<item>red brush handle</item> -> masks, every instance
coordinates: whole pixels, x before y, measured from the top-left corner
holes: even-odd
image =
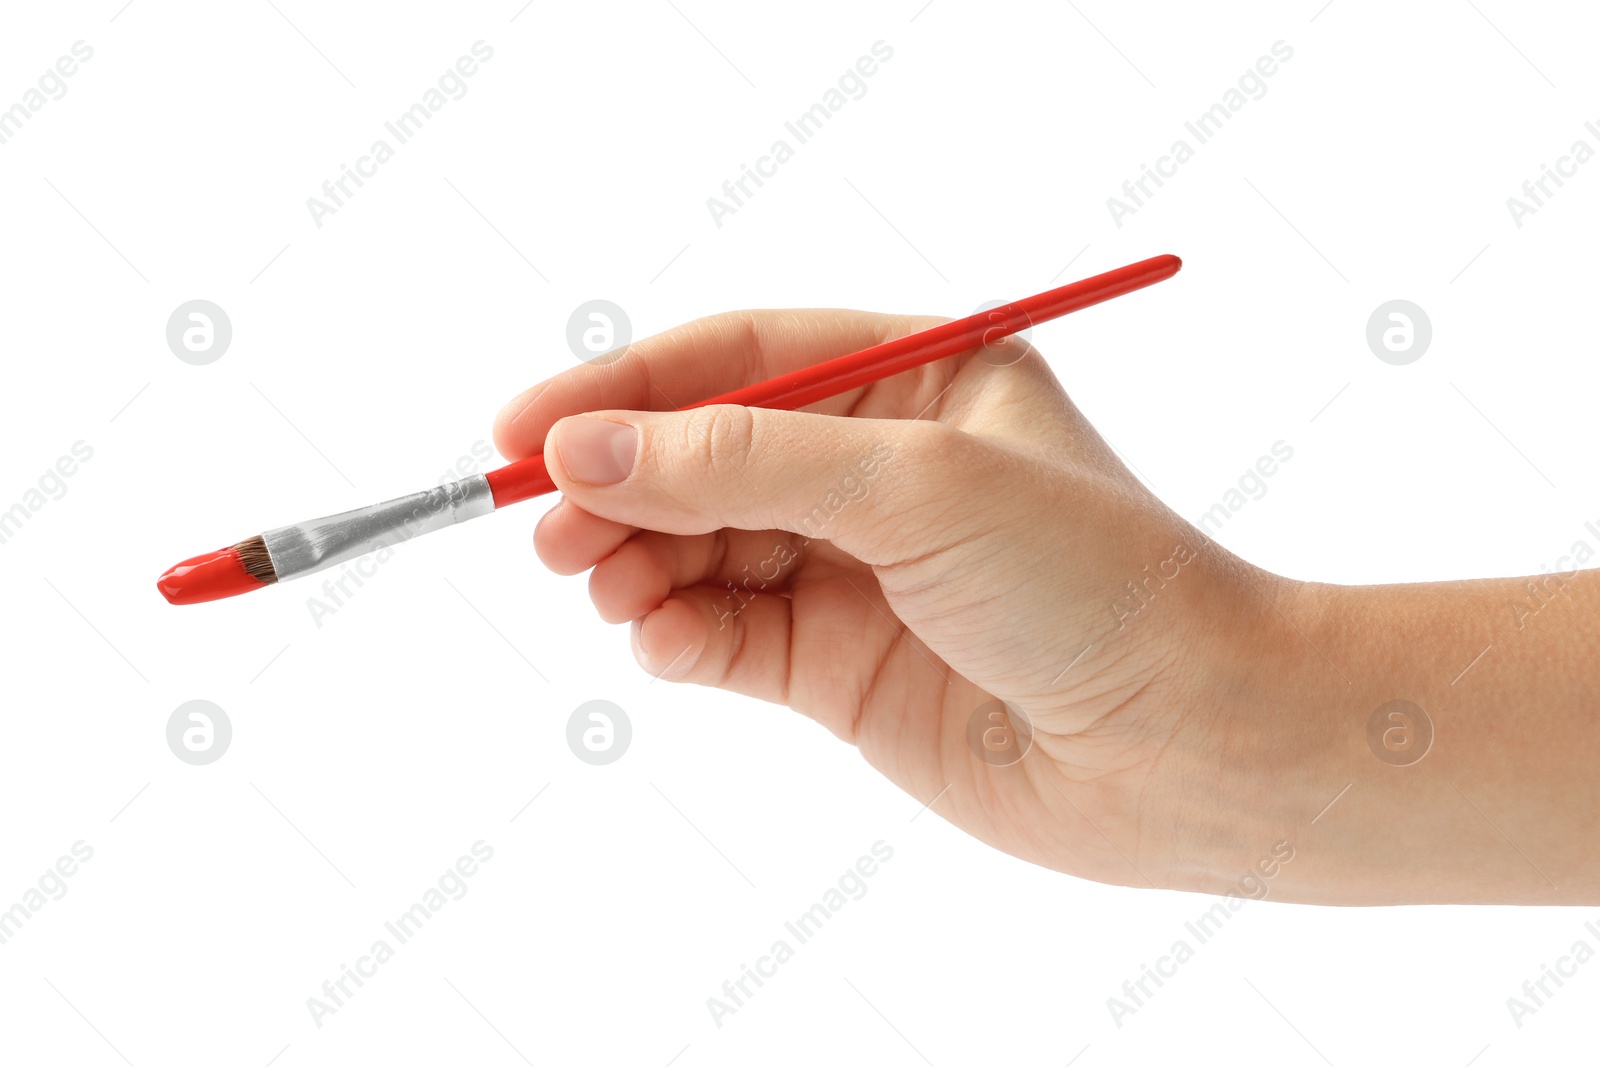
[[[687,405],[684,410],[718,403],[794,410],[924,364],[973,350],[1034,325],[1168,279],[1181,268],[1181,260],[1175,255],[1161,255],[960,319]],[[496,508],[555,490],[540,453],[487,473]]]

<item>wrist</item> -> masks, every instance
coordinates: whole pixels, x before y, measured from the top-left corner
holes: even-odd
[[[1186,808],[1182,851],[1189,860],[1173,873],[1179,886],[1201,892],[1244,897],[1313,900],[1330,890],[1325,862],[1312,863],[1319,848],[1328,860],[1328,836],[1322,823],[1345,797],[1340,792],[1352,782],[1358,756],[1349,727],[1360,702],[1357,687],[1336,657],[1353,618],[1363,609],[1346,588],[1292,580],[1230,559],[1227,595],[1214,596],[1205,613],[1211,623],[1190,718],[1205,750]]]
[[[1569,903],[1592,898],[1600,856],[1589,827],[1600,796],[1591,771],[1599,752],[1584,677],[1594,672],[1590,640],[1581,636],[1581,606],[1569,629],[1545,635],[1513,634],[1506,603],[1518,580],[1357,587],[1261,579],[1257,616],[1239,634],[1214,693],[1226,729],[1218,731],[1219,818],[1236,828],[1208,871],[1211,885],[1236,885],[1244,866],[1282,840],[1295,851],[1261,894],[1284,900],[1332,904],[1466,903]]]

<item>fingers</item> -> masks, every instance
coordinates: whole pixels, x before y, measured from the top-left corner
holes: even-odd
[[[646,671],[661,679],[713,686],[782,705],[789,702],[791,603],[786,597],[763,593],[730,604],[716,589],[694,587],[679,591],[633,625],[633,646],[636,659]]]
[[[666,541],[663,536],[644,532],[631,539],[595,567],[589,581],[590,598],[602,619],[610,623],[620,623],[639,618],[661,606],[674,589],[691,584],[688,575],[708,569],[717,550],[715,533]]]
[[[498,415],[493,433],[498,450],[512,461],[539,452],[550,426],[562,416],[600,409],[670,410],[928,327],[942,320],[933,317],[888,315],[842,310],[736,311],[692,322],[630,345],[624,356],[610,363],[587,364],[529,389],[509,403]],[[859,391],[819,404],[819,410],[845,412]]]
[[[803,555],[790,534],[774,531],[752,532],[722,529],[714,533],[680,538],[647,530],[637,534],[595,565],[589,584],[591,598],[604,621],[618,623],[635,619],[659,607],[673,590],[704,583],[730,596],[744,596],[750,590],[780,591]],[[786,561],[782,566],[775,562],[780,556]]]
[[[936,423],[912,420],[873,420],[720,405],[684,412],[665,413],[609,411],[561,420],[546,441],[545,460],[552,477],[567,499],[590,513],[618,523],[680,535],[704,534],[726,527],[747,530],[783,529],[807,539],[825,538],[869,565],[888,565],[936,551],[972,532],[973,524],[993,521],[991,467],[998,447]]]
[[[542,562],[557,574],[571,575],[592,569],[589,594],[603,620],[613,623],[629,622],[659,607],[673,590],[703,583],[731,592],[749,589],[779,589],[804,554],[791,535],[778,531],[749,532],[728,529],[686,538],[645,531],[595,516],[565,499],[543,517],[535,532],[535,546]],[[780,568],[773,559],[780,555],[789,563]]]
[[[536,551],[543,563],[556,574],[573,575],[589,569],[613,553],[635,532],[635,528],[611,521],[589,513],[567,500],[561,500],[542,517],[535,530],[534,541]]]

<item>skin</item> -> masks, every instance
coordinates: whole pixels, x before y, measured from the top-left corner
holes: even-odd
[[[1600,848],[1591,823],[1600,806],[1600,747],[1595,695],[1600,689],[1600,586],[1594,574],[1356,588],[1290,580],[1236,558],[1167,508],[1133,477],[1070,401],[1039,354],[1019,338],[918,369],[794,413],[724,406],[679,413],[672,408],[934,325],[943,319],[818,310],[736,312],[697,321],[631,345],[614,363],[584,365],[523,392],[499,414],[494,439],[511,460],[542,451],[562,497],[534,534],[540,560],[560,575],[590,571],[590,595],[602,619],[629,624],[639,665],[667,680],[713,686],[791,707],[858,747],[868,762],[935,813],[996,848],[1059,871],[1108,883],[1336,903],[1600,903]],[[1367,727],[1379,707],[1400,699],[1423,710],[1404,719],[1381,719],[1373,742]]]

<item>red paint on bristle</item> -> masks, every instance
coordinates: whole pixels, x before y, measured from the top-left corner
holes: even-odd
[[[169,603],[177,605],[195,604],[234,596],[264,587],[268,584],[258,580],[245,570],[236,547],[228,547],[187,559],[168,569],[158,581],[158,589]]]
[[[957,320],[691,404],[691,408],[720,403],[795,410],[938,359],[973,351],[1025,328],[1171,278],[1183,265],[1178,257],[1164,254],[989,310]],[[268,585],[249,573],[236,546],[184,560],[167,571],[158,582],[158,590],[172,604],[199,603],[238,595]],[[485,474],[496,508],[555,491],[541,452]],[[273,576],[269,561],[264,573]]]

